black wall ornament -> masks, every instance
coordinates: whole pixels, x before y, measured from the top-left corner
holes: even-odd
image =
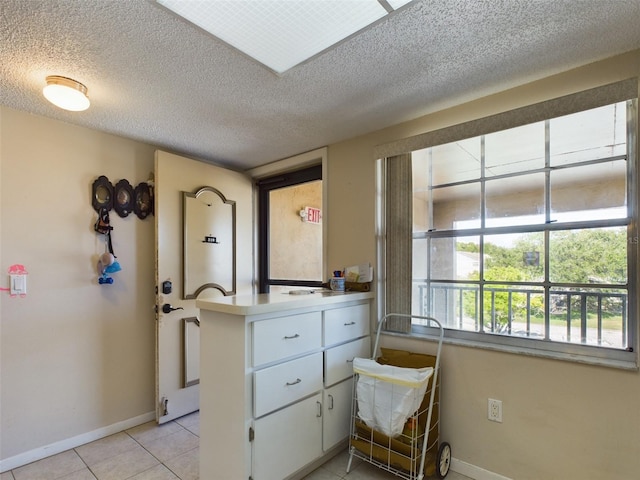
[[[119,180],[115,187],[113,185],[106,176],[101,175],[92,183],[92,207],[98,213],[114,209],[122,219],[134,212],[141,219],[145,219],[148,215],[154,213],[154,198],[153,181],[140,183],[135,188],[125,179]]]
[[[116,184],[114,194],[114,208],[118,215],[123,218],[128,216],[134,209],[134,189],[127,180],[123,179]]]
[[[151,190],[146,182],[142,182],[136,186],[134,193],[134,212],[140,219],[144,219],[152,212],[153,208],[153,198]]]
[[[92,205],[95,211],[98,212],[103,209],[107,211],[111,210],[113,206],[114,192],[113,186],[106,176],[103,175],[98,177],[94,182],[92,188]]]

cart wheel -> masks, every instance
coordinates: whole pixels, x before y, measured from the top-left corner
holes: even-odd
[[[443,442],[440,446],[438,452],[436,465],[437,467],[437,474],[439,478],[444,479],[449,471],[451,459],[451,447],[449,443]]]

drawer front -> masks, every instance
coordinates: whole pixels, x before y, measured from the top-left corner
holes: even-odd
[[[322,352],[313,354],[258,371],[254,373],[254,416],[259,417],[322,389],[322,373],[323,361]]]
[[[370,328],[369,304],[358,305],[328,310],[324,312],[324,345],[329,346],[334,344],[343,342],[369,334]]]
[[[253,367],[300,354],[320,348],[322,327],[320,312],[311,312],[309,313],[254,322],[252,331],[253,349]]]
[[[331,348],[324,352],[325,370],[325,385],[329,386],[348,378],[353,375],[353,357],[370,358],[371,355],[370,337],[365,337],[358,340]]]

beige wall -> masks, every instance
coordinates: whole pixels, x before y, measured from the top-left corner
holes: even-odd
[[[103,238],[92,230],[96,215],[91,206],[91,184],[100,175],[105,175],[114,183],[125,178],[134,186],[146,180],[153,170],[154,150],[151,146],[14,110],[0,106],[1,218],[0,287],[9,287],[7,271],[10,265],[23,264],[29,272],[26,298],[10,298],[7,292],[1,292],[0,343],[0,460],[154,412],[154,217],[140,220],[134,214],[122,219],[112,210],[113,244],[123,271],[114,274],[115,284],[106,286],[97,285],[96,259],[104,250]]]
[[[452,345],[446,345],[443,354],[442,438],[452,443],[454,457],[463,468],[469,464],[515,479],[636,479],[640,471],[638,448],[640,444],[640,374],[633,372]],[[640,50],[439,112],[378,132],[330,146],[328,176],[328,265],[374,260],[375,256],[375,171],[374,146],[620,80],[640,75]],[[487,397],[502,399],[504,422],[500,424],[487,421]],[[421,351],[432,346],[423,342],[385,336],[382,343]]]

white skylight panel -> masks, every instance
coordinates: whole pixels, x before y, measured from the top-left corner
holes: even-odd
[[[378,0],[157,0],[160,4],[275,71],[281,73],[311,58],[384,17],[388,12]],[[411,0],[386,0],[395,9]]]
[[[392,10],[396,10],[401,7],[413,0],[387,0],[387,3],[394,9]]]

